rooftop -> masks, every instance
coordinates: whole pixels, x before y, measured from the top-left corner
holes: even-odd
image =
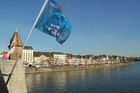
[[[10,41],[10,43],[9,48],[14,42],[16,46],[23,46],[23,44],[17,31],[15,32],[14,33],[14,34]]]
[[[33,50],[32,46],[25,46],[24,49],[31,50]]]
[[[47,57],[49,57],[53,54],[50,52],[40,52],[36,51],[35,53],[34,51],[34,57],[41,57],[39,56],[43,55]]]

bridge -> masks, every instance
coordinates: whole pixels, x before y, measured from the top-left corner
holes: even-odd
[[[10,80],[7,86],[6,86],[5,82],[7,81],[9,74],[12,68],[15,61],[14,60],[12,61],[1,61],[0,59],[0,93],[27,93],[26,83],[25,78],[25,70],[22,64],[21,60],[19,61]]]

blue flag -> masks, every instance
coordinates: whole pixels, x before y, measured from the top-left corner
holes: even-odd
[[[49,0],[44,9],[35,27],[37,29],[56,38],[57,42],[61,44],[63,44],[67,39],[70,35],[71,31],[71,26],[67,17],[65,14],[65,13],[55,1],[51,0]]]

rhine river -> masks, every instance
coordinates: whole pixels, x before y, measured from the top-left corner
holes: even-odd
[[[49,72],[45,73],[29,74],[26,75],[26,79],[28,91],[28,93],[140,93],[140,62],[131,65],[118,67],[108,68],[104,69],[90,70],[69,71],[70,72]]]

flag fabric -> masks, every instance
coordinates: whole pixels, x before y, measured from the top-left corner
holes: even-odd
[[[7,55],[8,52],[6,51],[3,56],[4,60],[8,59],[6,55]]]
[[[71,26],[69,21],[66,15],[65,14],[65,13],[61,8],[55,1],[51,0],[49,0],[46,5],[41,15],[40,16],[36,25],[35,28],[41,31],[54,37],[55,37],[58,43],[62,44],[67,40],[70,35],[71,31]]]
[[[6,57],[9,58],[10,54],[12,54],[15,50],[15,45],[14,43],[8,51]]]
[[[12,54],[15,50],[15,48],[16,38],[14,38],[10,47],[10,48],[7,53],[6,57],[9,58],[10,54]]]

